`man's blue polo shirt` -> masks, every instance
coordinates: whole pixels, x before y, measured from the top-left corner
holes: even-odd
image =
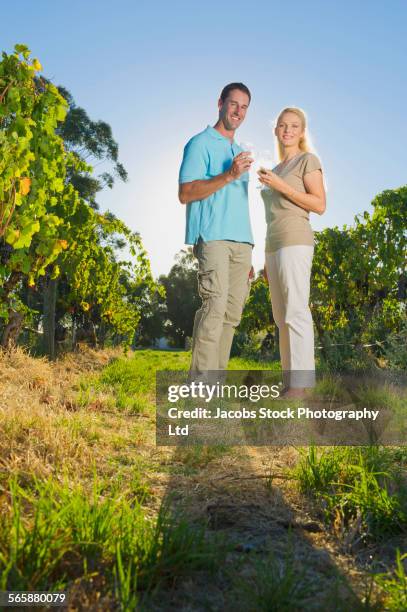
[[[247,172],[238,179],[229,183],[204,200],[194,201],[186,205],[186,231],[185,244],[196,244],[201,237],[204,242],[216,240],[230,240],[254,244],[251,228],[248,203],[248,186],[249,176]],[[184,154],[179,176],[179,182],[184,183],[199,180],[207,180],[220,174],[229,169],[235,156],[243,150],[235,141],[232,142],[209,125],[205,130],[191,138],[185,147]]]

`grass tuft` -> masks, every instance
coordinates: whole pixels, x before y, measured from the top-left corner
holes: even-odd
[[[346,447],[335,447],[318,452],[315,447],[310,447],[307,452],[303,452],[301,460],[294,470],[298,480],[300,490],[318,500],[324,509],[325,519],[332,524],[340,534],[349,537],[349,530],[353,531],[353,540],[358,536],[359,540],[380,539],[390,535],[407,531],[407,492],[405,483],[395,462],[395,450],[377,447],[350,448]]]
[[[105,576],[109,592],[116,594],[124,607],[137,600],[136,589],[142,593],[150,592],[162,584],[173,584],[177,578],[199,570],[214,571],[226,554],[222,545],[207,540],[203,526],[191,525],[184,517],[172,514],[169,508],[163,506],[154,520],[148,518],[135,495],[129,496],[119,491],[103,495],[103,484],[94,479],[90,493],[81,485],[59,484],[55,480],[37,481],[29,490],[22,487],[14,477],[9,484],[10,507],[2,516],[0,527],[0,589],[5,590],[49,590],[69,587],[73,580],[101,574]]]
[[[307,609],[306,603],[315,591],[315,587],[307,580],[305,570],[299,563],[295,561],[292,544],[288,544],[284,559],[278,559],[271,551],[266,559],[258,560],[254,563],[254,574],[252,579],[246,582],[239,582],[237,588],[241,595],[242,609],[249,610],[253,612],[273,612],[277,611],[288,612]]]
[[[381,586],[386,596],[385,609],[391,612],[399,612],[407,609],[407,575],[405,567],[407,563],[407,553],[402,555],[399,549],[397,549],[396,556],[396,565],[393,572],[385,573],[379,575],[375,577],[376,582]]]

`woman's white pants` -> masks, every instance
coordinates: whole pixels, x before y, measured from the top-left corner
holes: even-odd
[[[291,387],[313,387],[315,382],[314,335],[312,318],[309,303],[311,270],[314,246],[296,245],[281,248],[275,252],[265,254],[268,279],[274,320],[279,330],[279,344],[282,370],[286,374],[285,381]]]

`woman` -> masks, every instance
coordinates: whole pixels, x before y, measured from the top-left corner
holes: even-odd
[[[278,117],[275,127],[280,163],[272,170],[259,169],[259,181],[270,189],[263,189],[261,193],[265,205],[267,226],[265,262],[265,274],[268,279],[274,319],[279,329],[279,342],[281,362],[285,383],[284,397],[304,397],[307,389],[315,385],[314,338],[312,316],[309,308],[310,278],[314,245],[313,234],[309,221],[309,212],[323,214],[326,207],[325,192],[320,161],[309,149],[306,137],[306,116],[300,108],[285,108]]]

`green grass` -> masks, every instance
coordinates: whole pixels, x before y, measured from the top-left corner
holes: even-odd
[[[313,391],[313,396],[328,400],[347,401],[351,400],[358,407],[365,407],[369,409],[381,409],[386,408],[397,414],[405,415],[407,406],[407,397],[401,394],[391,385],[386,382],[377,387],[373,377],[370,381],[362,379],[358,382],[357,376],[348,378],[330,373],[326,373],[319,377]],[[349,389],[352,393],[350,396]]]
[[[331,399],[335,398],[337,400],[345,400],[347,397],[346,391],[343,387],[340,377],[330,373],[326,373],[321,377],[319,377],[313,390],[313,395],[319,397],[317,398]]]
[[[241,609],[248,610],[252,612],[291,612],[307,609],[306,601],[315,593],[316,585],[311,585],[306,576],[305,568],[300,564],[295,562],[292,544],[288,544],[285,559],[278,560],[271,551],[265,559],[255,560],[253,579],[236,581],[236,589],[240,596]]]
[[[407,553],[402,555],[398,549],[396,555],[396,562],[394,571],[381,574],[375,577],[376,582],[382,587],[386,595],[385,609],[391,612],[398,612],[407,610],[407,576],[405,568],[403,564],[407,563]]]
[[[403,538],[407,531],[407,486],[405,476],[405,469],[407,462],[407,448],[372,447],[359,448],[345,447],[326,448],[322,450],[312,447],[302,452],[302,458],[294,470],[298,480],[298,486],[303,493],[314,498],[318,503],[328,524],[342,531],[341,535],[348,545],[385,542],[388,537],[400,534]],[[353,609],[401,611],[407,609],[407,579],[405,567],[407,554],[401,555],[397,549],[395,569],[378,575],[372,574],[372,580],[378,584],[382,591],[383,604],[377,601],[374,605],[371,600],[372,593],[367,597],[365,607],[351,607]]]
[[[230,452],[231,448],[225,445],[209,446],[198,445],[184,448],[178,448],[173,461],[179,461],[193,472],[195,472],[202,468],[206,467],[211,462]]]
[[[246,359],[235,357],[230,360],[228,369],[233,370],[265,370],[280,371],[281,367],[279,361],[261,361],[250,359]]]
[[[380,539],[390,535],[407,531],[407,491],[401,468],[398,462],[400,451],[391,448],[371,447],[354,448],[350,447],[335,447],[318,452],[316,448],[311,446],[306,452],[303,451],[301,460],[294,470],[297,477],[300,490],[304,493],[312,496],[320,502],[324,510],[325,519],[329,522],[340,519],[345,529],[358,522],[357,534],[363,542],[371,538]]]
[[[239,604],[234,606],[236,610],[256,612],[305,612],[313,610],[321,612],[329,611],[336,612],[382,612],[383,608],[381,604],[373,590],[374,581],[372,576],[368,577],[358,594],[347,579],[334,564],[326,566],[324,573],[325,577],[329,577],[330,586],[324,590],[324,598],[319,598],[321,587],[320,583],[316,582],[312,572],[308,573],[308,568],[303,559],[296,559],[294,553],[293,536],[290,532],[284,558],[278,558],[271,550],[265,558],[258,559],[254,562],[251,577],[243,581],[239,578],[233,580],[236,595],[239,594]]]
[[[130,604],[138,599],[140,593],[148,593],[163,585],[171,585],[178,577],[188,575],[198,570],[214,571],[224,559],[226,548],[219,542],[208,542],[203,525],[192,525],[182,516],[172,515],[168,507],[163,506],[155,520],[148,518],[136,495],[120,488],[104,491],[105,486],[95,479],[90,493],[81,485],[60,484],[55,481],[37,482],[30,488],[23,488],[14,477],[10,482],[8,493],[11,499],[10,511],[2,514],[0,526],[0,590],[47,590],[68,588],[73,579],[99,574],[105,576],[108,593],[116,596],[123,609],[129,609]]]
[[[186,371],[190,368],[191,353],[184,351],[180,352],[148,350],[134,351],[130,358],[123,357],[115,358],[104,368],[101,374],[83,377],[80,381],[77,402],[82,407],[86,407],[98,397],[98,393],[109,394],[110,398],[104,398],[104,402],[108,407],[117,409],[128,414],[151,414],[155,389],[157,370],[181,370]],[[229,364],[229,369],[233,370],[266,369],[279,370],[278,362],[261,362],[236,358],[232,358]]]
[[[135,352],[131,358],[122,357],[113,359],[103,370],[99,375],[83,377],[81,381],[78,396],[78,404],[84,407],[88,405],[101,393],[111,397],[103,400],[111,406],[128,414],[151,414],[153,404],[153,395],[155,391],[155,374],[157,369],[187,369],[189,364],[189,354],[160,351],[143,350]]]

